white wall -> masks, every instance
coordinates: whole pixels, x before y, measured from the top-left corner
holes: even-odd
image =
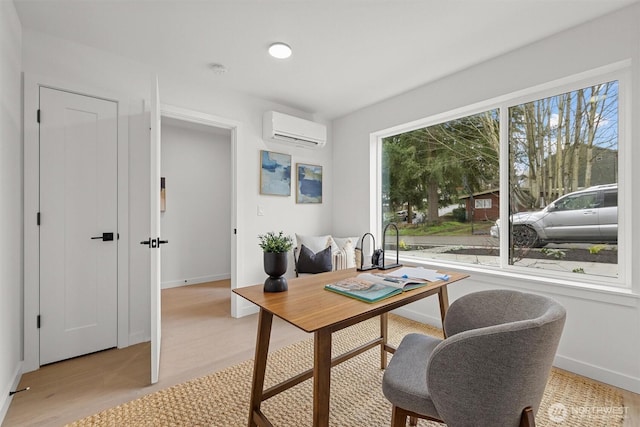
[[[9,392],[18,384],[22,355],[22,248],[22,149],[21,128],[22,124],[21,107],[21,50],[22,30],[13,2],[1,1],[0,6],[0,121],[0,316],[0,424],[10,404]]]
[[[231,255],[229,251],[231,244],[231,131],[208,126],[163,118],[161,133],[161,175],[165,177],[167,197],[167,210],[161,213],[161,236],[170,243],[162,248],[162,287],[165,288],[230,278]]]
[[[487,100],[621,61],[630,59],[632,64],[632,105],[631,142],[627,148],[625,185],[639,184],[640,170],[629,166],[640,163],[640,154],[636,143],[640,136],[637,113],[640,102],[640,43],[640,7],[636,5],[502,56],[443,79],[345,116],[333,122],[334,233],[343,234],[355,230],[368,231],[372,196],[368,190],[371,174],[376,174],[369,161],[371,133]],[[629,285],[636,283],[633,294],[593,290],[589,291],[543,283],[523,277],[514,278],[477,269],[471,272],[471,278],[450,287],[450,300],[466,293],[485,288],[510,287],[522,288],[557,298],[568,309],[568,318],[556,360],[557,366],[640,393],[640,311],[638,301],[640,269],[636,261],[627,280]],[[439,323],[439,313],[436,301],[422,301],[403,310],[406,315],[432,323]],[[627,220],[627,231],[631,232],[631,253],[636,260],[640,251],[640,227]],[[629,191],[633,198],[626,201],[636,213],[640,207],[640,191]],[[343,206],[351,206],[350,216],[341,215]]]
[[[25,29],[23,33],[23,71],[35,81],[55,81],[57,87],[95,95],[117,94],[117,98],[129,100],[128,110],[129,166],[129,296],[129,344],[149,340],[149,250],[138,243],[149,236],[148,214],[149,210],[148,193],[149,160],[148,119],[143,112],[143,99],[150,99],[152,75],[158,71],[161,103],[233,120],[241,124],[237,145],[239,177],[237,184],[238,222],[231,225],[237,229],[238,264],[237,286],[243,286],[263,282],[265,277],[262,265],[262,253],[258,245],[257,235],[272,230],[282,230],[286,233],[330,233],[332,201],[331,140],[323,150],[314,151],[265,143],[261,140],[263,111],[273,109],[313,120],[310,115],[286,106],[186,81],[179,75],[166,74],[147,65],[86,46]],[[293,162],[305,162],[324,166],[324,202],[319,205],[297,205],[294,197],[259,196],[259,151],[262,149],[291,153]],[[239,314],[245,314],[255,309],[242,299]],[[263,206],[264,216],[257,216],[257,205]],[[37,98],[24,101],[37,106]],[[293,276],[293,267],[287,273]],[[35,114],[35,109],[25,114]]]

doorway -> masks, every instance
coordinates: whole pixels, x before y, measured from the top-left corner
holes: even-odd
[[[161,182],[161,116],[231,130],[232,184],[232,201],[230,207],[233,231],[230,250],[231,256],[231,288],[235,289],[239,279],[238,274],[237,255],[238,247],[236,238],[239,212],[237,192],[238,173],[237,162],[238,141],[240,132],[240,123],[207,114],[170,106],[161,106],[159,100],[159,86],[157,76],[152,84],[151,99],[149,111],[149,185],[149,239],[140,242],[156,250],[151,253],[149,265],[149,285],[151,353],[151,384],[156,383],[159,379],[161,343],[161,270],[160,245],[169,241],[160,239]],[[238,312],[239,298],[232,294],[231,305],[231,313],[234,318]]]
[[[164,203],[161,202],[161,235],[172,243],[163,247],[161,254],[161,289],[228,279],[231,277],[231,208],[231,130],[167,117],[161,117],[161,180],[164,184]]]
[[[237,160],[238,141],[240,130],[240,124],[234,121],[190,110],[164,105],[160,106],[154,100],[151,111],[152,122],[157,123],[157,130],[154,137],[153,127],[151,134],[151,149],[150,158],[152,163],[158,165],[153,168],[151,175],[151,191],[158,191],[156,186],[161,183],[160,164],[161,141],[159,137],[161,125],[161,118],[170,119],[217,128],[221,128],[230,131],[230,164],[231,202],[228,208],[231,218],[227,232],[230,236],[230,275],[231,289],[237,287],[238,276],[237,261],[237,255],[238,247],[237,242],[238,212],[237,181],[238,177]],[[156,279],[152,276],[150,281],[151,287],[151,365],[152,371],[151,380],[154,384],[159,378],[159,365],[161,349],[160,343],[161,339],[161,297],[161,278]],[[150,224],[157,224],[157,229],[153,226],[154,234],[160,235],[160,210],[161,204],[158,196],[150,212]],[[232,294],[231,301],[231,315],[236,318],[238,311],[239,300]],[[161,270],[161,258],[155,263],[150,263],[157,266],[157,276]],[[167,209],[170,204],[170,196],[166,187]],[[157,98],[157,83],[156,85],[156,100]]]

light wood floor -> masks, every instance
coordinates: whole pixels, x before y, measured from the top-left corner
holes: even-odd
[[[150,387],[150,345],[145,343],[118,350],[114,349],[49,365],[23,376],[19,388],[32,387],[29,391],[15,395],[2,426],[59,426],[160,389],[211,373],[254,357],[257,315],[236,319],[230,317],[230,290],[228,281],[222,281],[162,290],[162,343],[160,381]],[[308,337],[309,335],[274,317],[271,348],[276,349]],[[625,427],[640,427],[640,395],[622,390],[627,408]]]
[[[45,366],[38,370],[23,375],[19,388],[30,386],[31,390],[15,395],[2,426],[59,426],[131,400],[154,391],[214,372],[254,357],[257,323],[257,315],[236,319],[230,317],[230,281],[223,281],[162,290],[162,344],[159,383],[149,386],[150,370],[150,347],[147,342],[123,349],[113,349]],[[309,337],[309,335],[278,319],[274,319],[271,348],[276,349]]]

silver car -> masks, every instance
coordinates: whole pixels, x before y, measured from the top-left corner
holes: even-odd
[[[592,187],[564,195],[540,211],[530,212],[520,212],[512,215],[510,219],[512,226],[512,242],[514,246],[531,247],[539,247],[551,242],[558,243],[566,242],[617,243],[618,227],[617,197],[618,189],[617,184],[606,184]],[[489,232],[494,237],[499,237],[499,219]]]
[[[396,216],[402,221],[408,221],[408,216],[409,218],[408,211],[406,210],[402,210],[397,212],[396,211]],[[416,211],[412,212],[412,219],[415,219],[416,217]]]

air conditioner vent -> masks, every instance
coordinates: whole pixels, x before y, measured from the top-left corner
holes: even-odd
[[[273,111],[267,111],[263,117],[263,138],[266,140],[288,144],[306,148],[318,148],[323,147],[326,143],[326,126],[322,124],[292,116]]]

